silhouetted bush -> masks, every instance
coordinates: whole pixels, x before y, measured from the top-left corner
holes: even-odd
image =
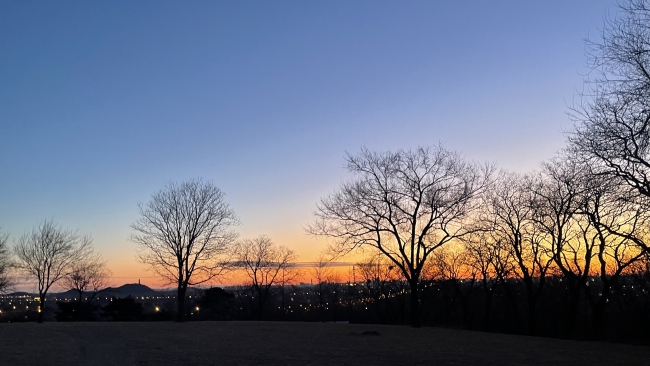
[[[235,318],[234,311],[234,294],[231,293],[219,287],[213,287],[205,290],[203,295],[198,303],[199,311],[196,312],[196,318],[210,320],[232,320]]]

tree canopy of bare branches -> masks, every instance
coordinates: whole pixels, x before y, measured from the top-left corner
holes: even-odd
[[[184,308],[187,286],[204,283],[223,273],[228,266],[227,256],[236,237],[236,233],[230,229],[239,222],[236,215],[224,199],[224,193],[211,183],[199,179],[178,183],[169,183],[164,189],[153,194],[151,200],[146,204],[139,204],[140,218],[131,226],[137,233],[130,237],[139,247],[139,259],[169,283],[177,285],[177,321],[184,320]]]
[[[535,222],[535,211],[536,193],[534,192],[535,180],[532,176],[523,176],[513,173],[502,172],[498,177],[492,187],[484,196],[485,201],[481,212],[480,219],[490,233],[494,241],[500,241],[509,252],[514,263],[513,268],[513,274],[522,279],[526,287],[527,299],[527,325],[529,334],[536,334],[536,305],[544,288],[546,275],[552,263],[552,257],[543,245],[542,234]]]
[[[276,246],[269,237],[263,235],[256,238],[241,240],[237,245],[236,251],[237,255],[237,264],[242,268],[249,279],[253,290],[257,298],[255,310],[255,314],[258,319],[262,317],[264,306],[268,299],[271,287],[281,281],[283,284],[292,280],[296,275],[294,268],[294,263],[297,258],[296,254],[286,246]]]
[[[586,83],[588,91],[581,95],[581,103],[573,108],[573,118],[576,126],[575,131],[568,137],[573,151],[587,161],[593,162],[597,173],[617,178],[646,197],[650,196],[650,2],[646,0],[630,0],[621,6],[618,16],[606,22],[600,41],[587,41],[587,52],[589,63],[593,70],[590,78]]]
[[[411,287],[411,325],[418,328],[421,323],[418,284],[426,262],[433,250],[456,238],[465,235],[469,229],[462,223],[475,208],[475,197],[487,186],[494,169],[490,165],[482,166],[466,161],[458,154],[437,146],[419,148],[415,150],[379,153],[363,149],[358,156],[347,155],[347,169],[356,176],[353,180],[342,184],[337,191],[321,200],[315,213],[316,221],[307,228],[310,233],[335,238],[335,244],[331,247],[335,252],[346,253],[360,248],[371,247],[383,254],[401,271]]]
[[[83,301],[84,293],[91,293],[86,301],[91,302],[95,297],[99,291],[107,287],[111,273],[100,253],[97,253],[91,250],[80,260],[72,265],[70,273],[62,279],[63,285],[78,292],[79,296],[79,302]]]
[[[26,274],[37,279],[40,304],[39,323],[43,321],[43,315],[45,311],[45,300],[48,292],[53,285],[70,274],[74,265],[82,260],[91,248],[92,239],[88,236],[80,236],[74,231],[61,229],[52,221],[44,221],[36,227],[31,232],[20,237],[14,247],[14,253],[17,258],[16,266]]]

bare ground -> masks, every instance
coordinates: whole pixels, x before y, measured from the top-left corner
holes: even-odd
[[[403,326],[364,325],[321,323],[232,322],[198,322],[178,323],[166,322],[114,323],[44,323],[0,324],[0,365],[196,365],[454,365],[650,365],[650,347],[590,342],[585,342],[430,328],[415,329]],[[379,333],[362,335],[363,332]]]

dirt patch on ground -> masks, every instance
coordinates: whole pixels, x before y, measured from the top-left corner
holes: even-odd
[[[403,326],[391,326],[319,323],[234,322],[142,323],[90,323],[0,324],[0,364],[25,366],[40,365],[224,365],[565,365],[647,365],[650,347],[589,342],[582,342],[432,328],[415,329]]]

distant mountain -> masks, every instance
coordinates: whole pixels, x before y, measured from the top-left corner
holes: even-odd
[[[118,287],[109,287],[103,290],[101,290],[97,296],[102,297],[109,297],[125,298],[129,296],[133,297],[160,296],[160,297],[167,296],[175,297],[178,291],[174,288],[168,288],[155,290],[145,285],[139,284],[126,284]],[[78,297],[79,293],[73,289],[59,293],[53,292],[48,293],[47,298],[67,299],[74,299]],[[203,296],[204,288],[195,288],[191,287],[187,289],[186,296]],[[0,296],[6,296],[15,297],[24,296],[37,297],[38,293],[20,292],[12,292]]]
[[[99,296],[106,297],[116,297],[121,298],[130,296],[134,297],[149,296],[160,296],[160,292],[154,290],[145,285],[139,284],[126,284],[116,288],[109,287],[99,292]]]
[[[162,296],[161,292],[152,289],[147,286],[140,284],[126,284],[115,288],[109,287],[100,291],[97,296],[102,297],[111,297],[124,298],[130,296],[134,297],[151,296]],[[76,298],[80,294],[75,290],[70,290],[52,295],[58,298]]]

